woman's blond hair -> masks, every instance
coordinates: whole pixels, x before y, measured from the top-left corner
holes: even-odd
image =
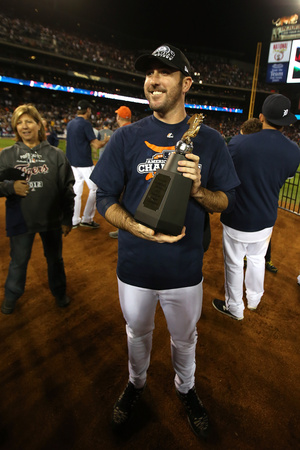
[[[14,110],[11,121],[12,128],[16,136],[16,140],[18,141],[22,141],[22,139],[19,134],[17,130],[17,125],[18,121],[22,115],[27,114],[39,125],[40,125],[40,129],[38,132],[38,138],[40,142],[45,141],[46,139],[46,134],[45,130],[40,113],[38,111],[33,104],[24,104],[19,106]]]

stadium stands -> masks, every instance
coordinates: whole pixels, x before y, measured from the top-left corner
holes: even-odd
[[[143,76],[136,73],[134,69],[134,61],[138,55],[129,50],[120,49],[106,43],[93,41],[85,37],[56,30],[34,23],[0,14],[0,75],[61,85],[138,97],[143,97]],[[239,132],[240,125],[245,120],[252,86],[252,72],[245,70],[224,56],[218,58],[208,55],[190,53],[189,57],[195,74],[193,86],[187,98],[189,103],[234,108],[241,108],[246,112],[242,115],[225,113],[206,112],[205,122],[220,131],[226,139]],[[14,86],[0,83],[0,127],[2,136],[10,133],[10,119],[13,109],[23,101],[34,103],[45,117],[49,119],[60,135],[64,134],[67,122],[75,115],[78,95],[29,88],[24,86]],[[95,113],[92,119],[94,126],[98,128],[107,117],[114,125],[116,102],[102,99],[93,99],[95,106]],[[147,106],[133,104],[134,121],[149,113]],[[271,90],[260,78],[258,85],[258,95],[265,97]],[[288,131],[299,143],[299,133],[297,126]]]

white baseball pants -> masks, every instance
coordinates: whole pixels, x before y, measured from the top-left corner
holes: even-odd
[[[265,261],[265,257],[272,232],[272,228],[265,229],[258,232],[250,233],[237,231],[223,225],[223,247],[225,278],[225,305],[230,312],[237,317],[242,318],[244,309],[243,294],[244,272],[244,257],[247,256],[247,267],[245,273],[245,282],[247,305],[250,308],[256,308],[259,304],[264,291]]]
[[[74,189],[75,196],[74,203],[74,212],[72,222],[73,226],[77,225],[81,222],[92,222],[95,214],[96,208],[96,196],[97,186],[91,179],[90,181],[90,176],[95,166],[85,167],[76,167],[72,166],[72,170],[74,175],[75,180]],[[87,201],[84,210],[82,220],[80,216],[81,214],[81,200],[84,184],[85,181],[89,189],[89,193]]]
[[[201,314],[203,293],[202,282],[196,286],[167,290],[152,290],[129,285],[124,283],[118,279],[119,295],[121,308],[126,322],[126,330],[127,334],[129,379],[137,389],[143,387],[146,381],[152,347],[152,337],[155,326],[154,321],[158,300],[166,319],[171,338],[171,357],[175,373],[175,387],[182,393],[186,393],[195,385],[195,371],[196,367],[195,354],[197,339],[197,330],[196,326]]]

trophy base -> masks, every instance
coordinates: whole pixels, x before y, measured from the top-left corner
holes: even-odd
[[[144,195],[134,215],[135,220],[153,229],[158,232],[175,236],[180,234],[184,225],[185,217],[191,189],[192,181],[178,173],[171,172],[164,169],[159,169]]]

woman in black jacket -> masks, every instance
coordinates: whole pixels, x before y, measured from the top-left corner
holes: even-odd
[[[48,279],[50,289],[59,307],[65,307],[71,302],[66,293],[66,280],[62,255],[62,234],[67,235],[71,230],[74,205],[74,193],[73,189],[74,179],[72,170],[63,152],[59,149],[50,145],[47,140],[41,116],[33,105],[26,104],[18,107],[14,112],[12,118],[12,127],[15,133],[17,142],[12,146],[5,149],[0,153],[0,180],[4,180],[0,189],[0,195],[6,197],[6,230],[10,240],[10,253],[11,259],[5,286],[5,297],[1,307],[2,313],[9,314],[13,312],[17,301],[23,293],[25,288],[27,267],[30,257],[35,234],[40,233],[48,266]]]

